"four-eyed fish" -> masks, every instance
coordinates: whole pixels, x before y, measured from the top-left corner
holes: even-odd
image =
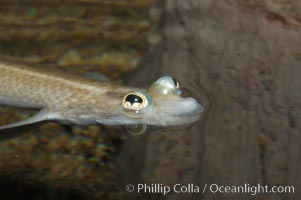
[[[50,70],[43,68],[35,67],[4,61],[0,61],[0,104],[7,106],[27,108],[40,110],[37,114],[22,121],[19,121],[8,125],[0,126],[0,129],[6,129],[48,120],[65,124],[88,125],[96,124],[117,125],[145,124],[162,126],[190,124],[199,118],[203,108],[193,97],[185,98],[181,96],[181,92],[179,84],[175,79],[169,76],[163,76],[151,85],[149,89],[140,89],[107,82],[96,81],[60,71]]]

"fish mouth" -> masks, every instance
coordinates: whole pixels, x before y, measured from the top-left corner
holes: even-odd
[[[202,105],[198,103],[195,99],[190,97],[191,98],[185,98],[182,102],[178,102],[176,106],[170,111],[166,113],[165,111],[166,115],[159,123],[163,124],[163,126],[172,125],[183,125],[190,124],[199,120],[204,109]]]
[[[190,116],[192,117],[195,116],[200,116],[203,111],[203,106],[202,106],[199,104],[194,107],[196,108],[194,108],[190,111],[185,112],[180,115],[183,116],[188,116],[186,117]]]
[[[197,102],[196,99],[189,97],[191,98],[185,98],[182,102],[178,104],[176,108],[171,112],[168,114],[178,117],[195,117],[200,116],[204,109],[202,105]]]

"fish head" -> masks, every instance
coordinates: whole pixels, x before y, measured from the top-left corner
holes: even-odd
[[[203,108],[197,101],[197,100],[191,97],[185,97],[181,96],[182,92],[179,83],[173,77],[167,76],[163,76],[151,85],[148,90],[141,90],[139,89],[126,93],[123,98],[121,105],[121,114],[123,121],[127,124],[142,124],[163,126],[176,125],[180,125],[189,124],[196,121],[200,118]]]

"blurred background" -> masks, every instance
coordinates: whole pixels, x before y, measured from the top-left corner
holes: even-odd
[[[23,131],[16,137],[0,139],[0,193],[4,199],[175,199],[300,199],[301,135],[301,80],[301,0],[274,0],[258,1],[228,0],[224,1],[192,0],[179,1],[175,0],[64,0],[60,1],[14,0],[0,0],[0,54],[10,56],[17,60],[40,64],[46,68],[55,67],[78,74],[93,72],[104,74],[112,80],[121,80],[127,84],[146,87],[162,75],[168,74],[176,77],[187,93],[196,98],[206,107],[201,120],[189,126],[163,128],[151,127],[143,135],[131,135],[122,127],[91,126],[87,127],[72,126],[72,135],[58,124],[48,123]],[[206,184],[233,185],[238,186],[247,183],[253,185],[262,184],[272,186],[295,186],[295,193],[260,194],[256,195],[211,193],[207,191],[203,194],[141,194],[126,192],[125,185],[132,183],[157,183],[172,186],[177,183],[184,185],[192,183],[201,187]],[[4,124],[26,118],[30,115],[31,111],[0,107],[0,123]]]

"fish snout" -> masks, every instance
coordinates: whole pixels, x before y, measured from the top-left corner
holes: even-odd
[[[191,97],[187,98],[186,98],[175,106],[173,113],[174,115],[181,116],[195,116],[200,115],[203,111],[203,106],[197,102],[197,100]]]

